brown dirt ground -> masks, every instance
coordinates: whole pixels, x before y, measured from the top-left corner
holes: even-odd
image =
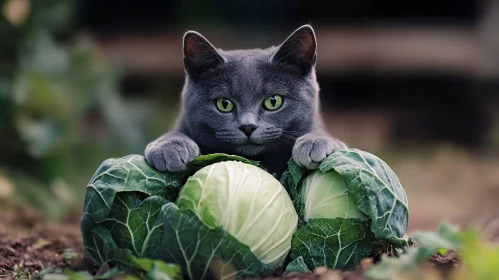
[[[78,215],[71,215],[70,219],[57,224],[52,224],[48,223],[39,217],[34,211],[27,209],[19,209],[16,211],[11,211],[0,214],[0,278],[4,279],[26,279],[49,267],[67,268],[71,268],[75,270],[86,270],[94,273],[96,270],[89,259],[84,257],[81,236],[78,221]],[[16,278],[15,271],[17,265],[19,273]]]
[[[48,223],[37,215],[35,211],[27,209],[17,209],[19,210],[0,213],[0,279],[26,279],[49,267],[69,268],[75,271],[87,271],[93,275],[99,270],[84,253],[82,247],[82,241],[79,226],[80,213],[73,213],[65,222],[54,224]],[[372,259],[366,259],[355,271],[346,272],[329,270],[324,267],[317,268],[314,273],[304,274],[277,275],[273,277],[267,277],[266,280],[288,279],[296,280],[301,279],[305,280],[318,279],[345,280],[356,280],[363,279],[363,272],[374,264]],[[456,253],[451,252],[443,257],[435,255],[431,263],[445,275],[459,263]],[[15,271],[16,265],[19,272],[16,278]]]

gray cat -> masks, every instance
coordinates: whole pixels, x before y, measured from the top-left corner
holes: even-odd
[[[211,43],[199,33],[190,31],[185,34],[183,47],[186,78],[182,94],[182,112],[174,129],[149,144],[144,152],[148,162],[160,171],[178,172],[184,170],[187,164],[200,154],[221,153],[233,154],[259,161],[271,173],[281,173],[286,169],[288,160],[292,157],[296,163],[310,169],[317,168],[318,164],[336,149],[346,148],[345,144],[325,133],[319,111],[319,89],[315,73],[316,51],[316,41],[314,31],[310,25],[304,25],[291,34],[280,46],[263,49],[225,51],[215,49]]]

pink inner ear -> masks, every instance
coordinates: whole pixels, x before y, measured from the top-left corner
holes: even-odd
[[[302,51],[303,56],[309,59],[314,55],[315,51],[315,43],[313,35],[308,31],[302,31],[301,34],[297,34],[298,36],[297,40],[298,40],[302,49],[301,51]]]
[[[199,55],[199,48],[202,43],[202,41],[198,36],[194,35],[191,35],[186,38],[185,45],[185,55],[190,59],[197,59]]]
[[[306,44],[309,46],[313,46],[314,42],[311,35],[309,33],[308,36],[305,37]]]
[[[306,50],[307,51],[313,51],[315,43],[313,38],[311,34],[307,32],[303,39],[303,43],[305,44]]]

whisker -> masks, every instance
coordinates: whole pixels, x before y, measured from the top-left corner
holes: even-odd
[[[297,131],[284,131],[281,133],[295,136],[300,136],[304,134],[305,134],[305,133]]]
[[[289,141],[288,139],[284,138],[280,138],[276,139],[276,142],[282,141],[283,142],[286,144],[293,146],[294,145],[294,141]]]
[[[283,147],[288,147],[286,145],[278,141],[280,140],[278,139],[274,142],[277,144],[278,144]]]
[[[282,137],[282,139],[291,140],[289,141],[295,142],[297,138],[297,137],[286,135],[283,134]]]

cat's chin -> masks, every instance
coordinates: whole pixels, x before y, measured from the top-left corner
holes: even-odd
[[[255,156],[259,154],[264,151],[266,146],[264,145],[257,144],[251,143],[247,143],[236,146],[236,149],[239,155],[244,156],[250,157]]]

